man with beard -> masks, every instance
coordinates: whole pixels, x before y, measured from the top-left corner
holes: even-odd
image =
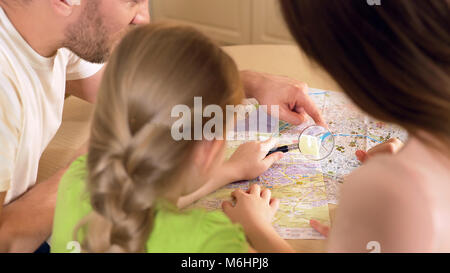
[[[132,26],[149,23],[148,0],[0,0],[0,198],[0,252],[33,252],[50,236],[58,184],[65,170],[60,171],[46,181],[36,184],[37,171],[40,157],[47,146],[56,133],[61,123],[65,95],[70,94],[94,103],[102,74],[102,63],[106,62],[114,46]],[[280,117],[289,122],[298,124],[304,121],[307,113],[318,123],[324,124],[319,113],[307,95],[305,86],[288,79],[247,71],[241,73],[247,95],[258,99],[262,105],[280,105]]]

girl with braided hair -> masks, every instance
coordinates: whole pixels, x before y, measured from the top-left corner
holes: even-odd
[[[80,242],[82,252],[224,252],[277,251],[280,246],[287,247],[281,239],[268,246],[264,240],[249,245],[241,226],[232,223],[223,212],[208,212],[197,209],[179,211],[176,205],[183,206],[230,182],[254,178],[269,168],[272,163],[281,157],[280,153],[265,157],[270,146],[257,142],[244,145],[227,161],[223,163],[225,141],[219,139],[209,140],[186,140],[176,141],[171,134],[174,121],[170,114],[175,105],[184,105],[194,109],[194,97],[201,97],[204,105],[218,105],[225,113],[227,105],[238,105],[244,97],[238,70],[232,59],[206,37],[190,27],[162,24],[153,24],[135,29],[128,34],[115,51],[106,69],[100,91],[92,125],[88,154],[75,161],[60,183],[52,239],[52,252],[67,252],[66,245],[72,241]],[[270,197],[270,191],[264,189],[261,193],[260,211],[263,221],[270,222],[279,203]],[[189,127],[194,128],[194,118],[190,118]],[[202,128],[207,121],[203,117]]]

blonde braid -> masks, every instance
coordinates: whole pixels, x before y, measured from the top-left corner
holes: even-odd
[[[153,224],[156,202],[168,192],[178,180],[195,145],[195,141],[175,141],[171,134],[171,128],[174,121],[171,117],[171,110],[175,105],[182,104],[193,107],[193,96],[201,96],[205,105],[218,104],[224,109],[226,104],[238,104],[243,96],[237,68],[232,59],[202,34],[189,27],[160,24],[138,27],[127,35],[113,54],[105,71],[92,124],[88,160],[88,179],[87,187],[93,212],[79,223],[75,235],[81,227],[86,227],[86,234],[82,246],[84,252],[144,252]],[[194,128],[192,117],[190,127]]]

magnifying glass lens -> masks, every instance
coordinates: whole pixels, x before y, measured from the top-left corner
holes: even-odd
[[[308,159],[317,161],[322,160],[329,156],[332,152],[335,146],[335,142],[333,134],[327,129],[321,126],[314,125],[306,128],[302,131],[299,137],[298,146],[299,150],[302,155]]]

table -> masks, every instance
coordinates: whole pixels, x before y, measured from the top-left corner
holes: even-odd
[[[307,83],[311,87],[327,90],[341,91],[339,85],[332,80],[330,76],[317,66],[309,61],[301,52],[297,47],[290,45],[249,45],[245,46],[236,46],[224,47],[225,51],[232,56],[241,70],[251,70],[287,76]],[[57,134],[45,151],[40,162],[38,174],[38,183],[47,179],[52,176],[55,172],[70,163],[77,151],[87,142],[89,133],[90,121],[93,111],[94,106],[75,97],[69,97],[65,103],[62,125]],[[298,252],[321,252],[325,251],[326,240],[287,240]],[[333,223],[336,205],[329,205],[331,222]]]

